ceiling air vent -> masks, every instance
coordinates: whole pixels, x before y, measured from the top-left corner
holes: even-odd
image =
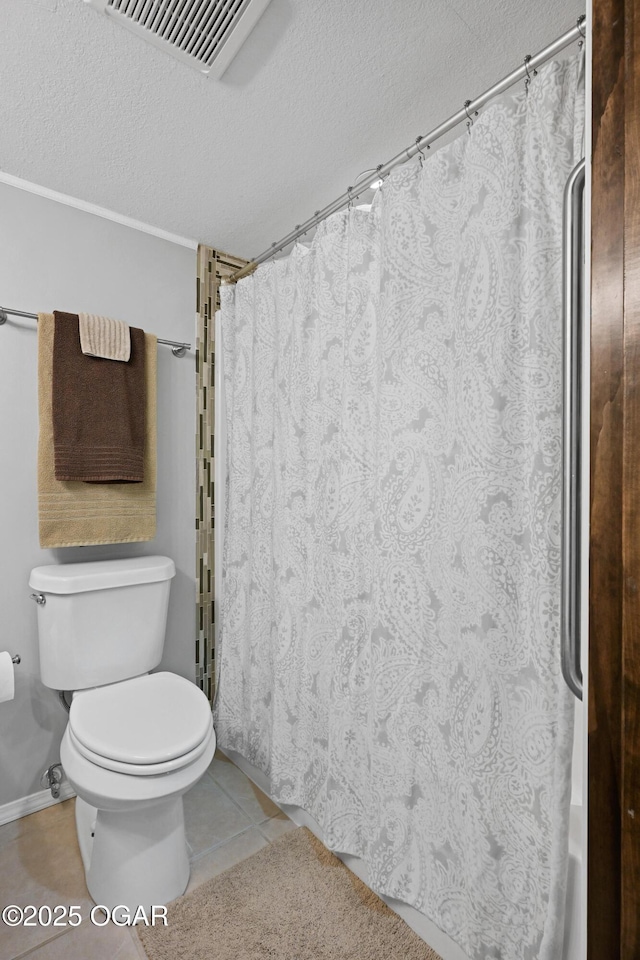
[[[104,13],[136,34],[185,63],[216,79],[220,78],[271,0],[83,0],[89,5]]]

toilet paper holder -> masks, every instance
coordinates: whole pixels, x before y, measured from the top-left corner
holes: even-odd
[[[19,665],[21,662],[21,656],[16,654],[11,657],[11,660],[14,665]]]

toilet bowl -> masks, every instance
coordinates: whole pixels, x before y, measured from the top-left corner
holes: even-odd
[[[147,675],[75,694],[61,748],[61,760],[66,776],[76,792],[76,824],[88,889],[95,902],[111,909],[122,903],[132,910],[167,903],[183,893],[188,883],[189,869],[182,803],[183,794],[197,782],[212,761],[216,744],[208,701],[197,687],[181,677],[168,673]]]
[[[29,582],[38,605],[38,628],[41,680],[47,687],[73,692],[68,724],[61,745],[61,765],[76,794],[76,826],[89,892],[96,903],[111,909],[122,904],[131,911],[165,904],[183,893],[190,877],[183,811],[183,794],[197,782],[212,761],[216,742],[209,702],[201,690],[183,677],[167,672],[152,673],[162,658],[171,578],[176,574],[174,562],[164,556],[42,566],[32,570]]]

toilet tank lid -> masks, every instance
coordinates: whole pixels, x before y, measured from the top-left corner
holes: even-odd
[[[124,559],[39,566],[31,571],[29,582],[31,588],[45,593],[58,594],[71,594],[160,581],[171,579],[175,574],[175,564],[170,558],[159,556],[144,556]]]

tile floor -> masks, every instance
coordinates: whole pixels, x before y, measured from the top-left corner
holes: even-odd
[[[0,907],[10,904],[44,906],[78,904],[84,921],[76,928],[55,928],[44,926],[9,928],[0,919],[0,960],[18,960],[25,957],[44,960],[147,960],[137,938],[128,929],[113,926],[95,927],[88,918],[92,903],[84,882],[84,873],[75,833],[74,800],[69,800],[0,827]],[[188,891],[247,857],[295,826],[241,771],[218,752],[205,776],[184,798],[186,830],[191,862],[191,875]]]

